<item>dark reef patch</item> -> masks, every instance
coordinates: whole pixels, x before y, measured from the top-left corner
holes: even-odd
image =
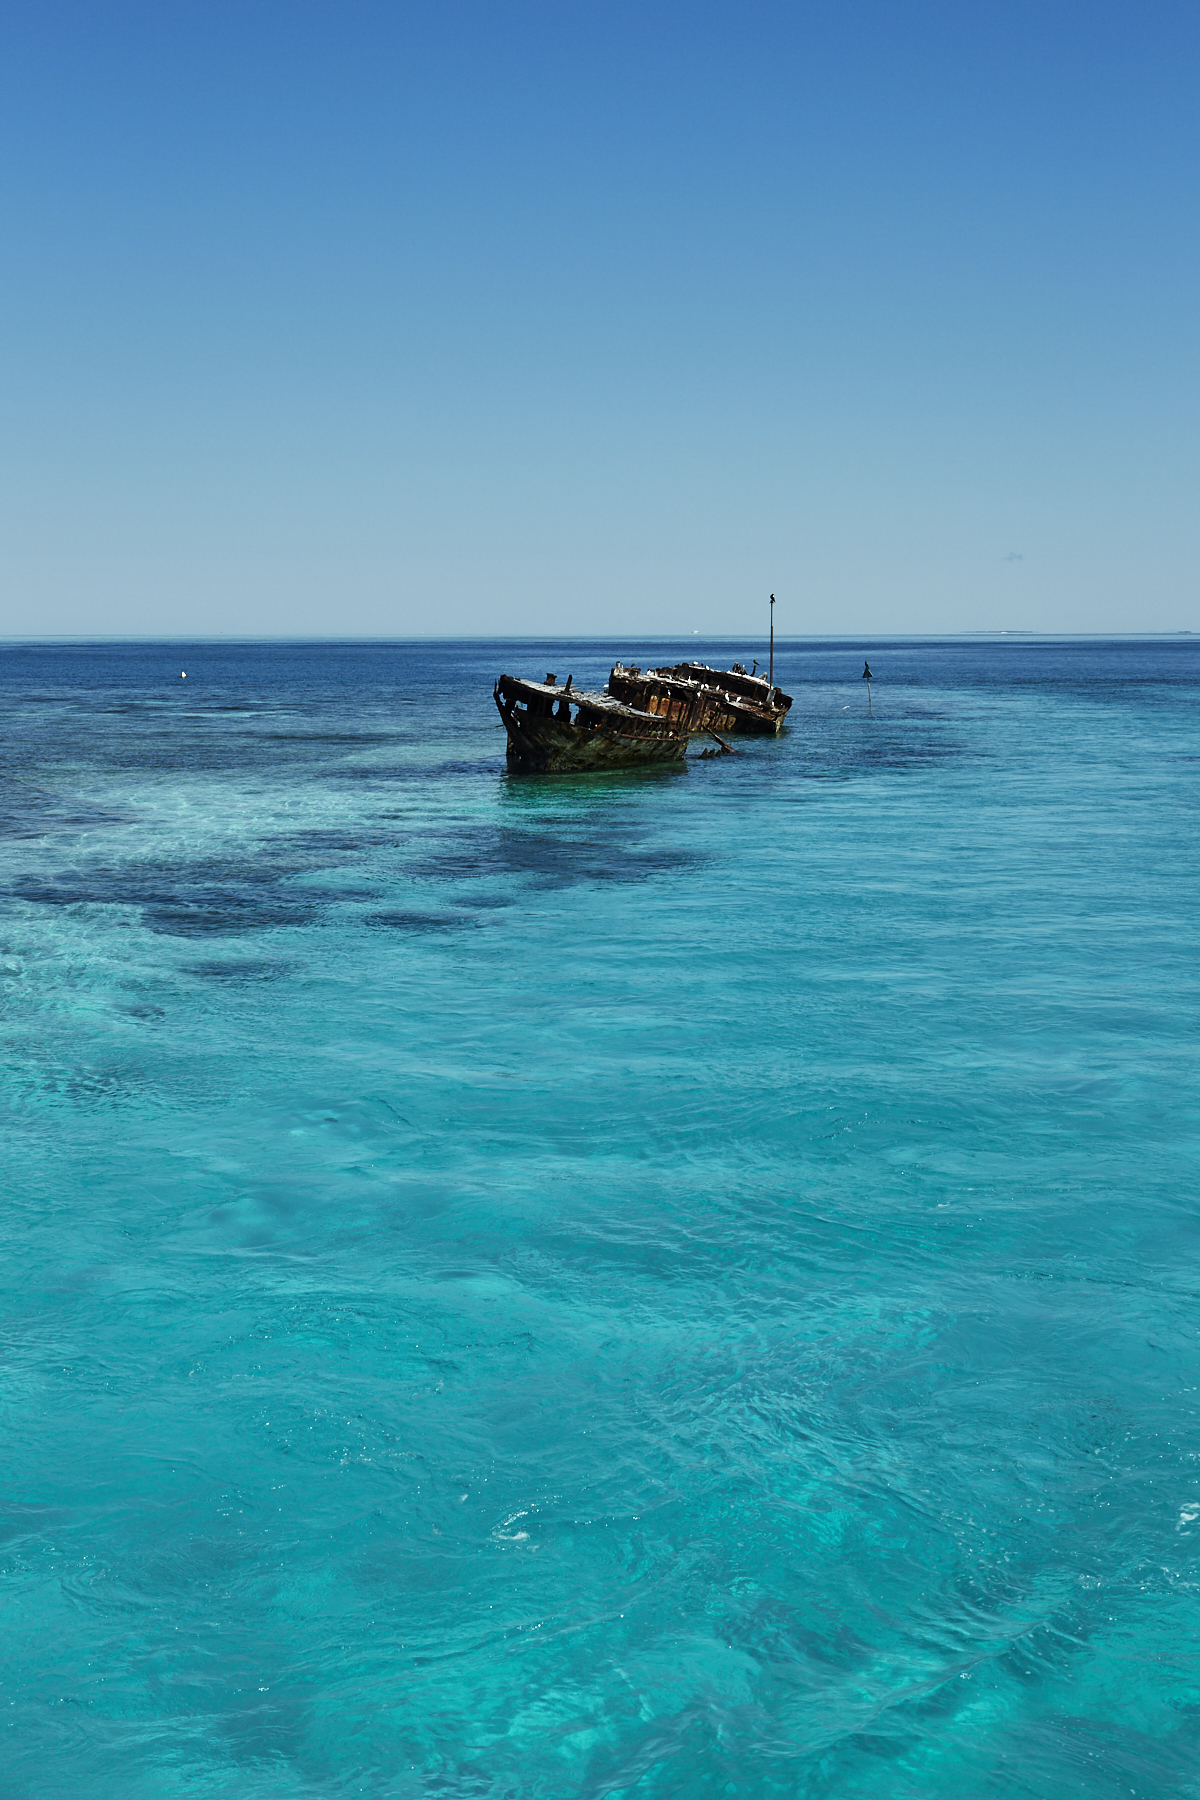
[[[7,781],[0,790],[0,840],[35,839],[61,829],[91,829],[129,823],[132,814],[105,805],[91,802],[78,795],[52,791],[22,782]]]
[[[418,873],[437,880],[472,880],[503,877],[548,888],[587,884],[631,883],[666,875],[675,877],[702,868],[708,860],[707,853],[622,838],[616,833],[557,835],[549,831],[525,832],[509,828],[471,833],[427,859]]]
[[[303,966],[295,961],[265,958],[239,958],[235,959],[207,959],[182,965],[182,972],[207,980],[247,982],[259,982],[284,978],[297,972]]]
[[[189,938],[237,935],[273,927],[305,925],[314,921],[328,904],[365,898],[362,889],[289,885],[293,878],[313,872],[313,860],[262,857],[254,860],[211,859],[189,864],[152,863],[67,869],[51,876],[20,875],[5,889],[8,898],[48,906],[115,905],[139,907],[144,925],[155,933]]]
[[[414,911],[385,911],[366,916],[362,922],[371,928],[401,931],[415,934],[444,933],[476,925],[478,921],[452,913],[425,913]]]

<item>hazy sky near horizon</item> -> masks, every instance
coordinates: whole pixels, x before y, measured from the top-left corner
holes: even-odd
[[[780,632],[1199,629],[1197,165],[1200,9],[1193,0],[796,4],[497,4],[308,0],[10,0],[0,15],[3,463],[0,634],[642,634],[760,631],[772,589]]]

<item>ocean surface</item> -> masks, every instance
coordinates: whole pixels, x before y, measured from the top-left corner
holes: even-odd
[[[732,642],[92,644],[0,647],[4,783],[0,883],[4,1117],[0,1790],[4,1800],[621,1800],[902,1800],[1200,1796],[1200,963],[1200,637],[1148,640],[788,641],[775,672],[795,701],[786,735],[677,770],[582,778],[510,775],[490,687],[501,670],[600,684],[614,658],[751,658],[761,647]]]

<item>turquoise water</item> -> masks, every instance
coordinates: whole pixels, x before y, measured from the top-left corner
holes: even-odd
[[[3,1415],[3,1800],[667,1797],[1200,1796],[1200,1218],[1197,1205],[1200,639],[1145,642],[824,642],[783,648],[775,672],[796,699],[787,736],[675,772],[583,779],[509,776],[489,689],[499,670],[599,681],[616,653],[675,659],[697,643],[11,646],[0,652],[6,771],[2,849],[5,1133]],[[871,715],[858,677],[865,652],[876,672]],[[708,661],[758,652],[705,642]]]

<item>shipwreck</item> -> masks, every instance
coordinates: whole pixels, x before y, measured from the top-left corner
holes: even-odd
[[[542,683],[503,674],[494,685],[494,699],[508,735],[507,757],[510,767],[541,772],[600,772],[654,764],[682,763],[692,734],[691,721],[631,705],[614,693],[573,689],[571,676],[562,687],[551,672]]]

